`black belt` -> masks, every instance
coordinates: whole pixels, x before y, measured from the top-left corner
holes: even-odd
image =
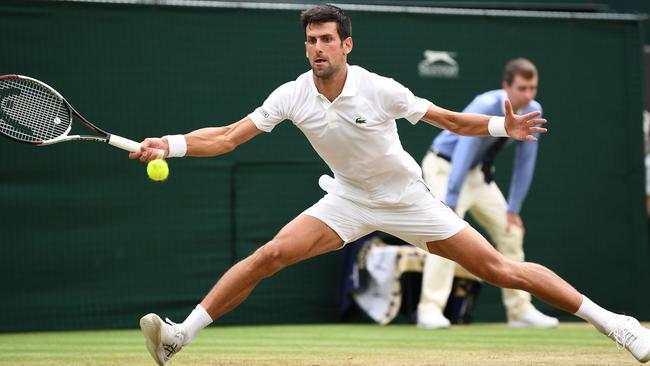
[[[482,165],[482,171],[484,174],[484,178],[485,182],[489,184],[491,182],[494,180],[494,172],[491,165],[486,165],[479,162],[479,163],[472,165],[471,168],[472,169],[478,166],[478,165]],[[451,158],[448,156],[430,147],[429,151],[435,155],[446,161],[451,163]]]

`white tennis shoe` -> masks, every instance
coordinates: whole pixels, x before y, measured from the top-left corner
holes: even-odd
[[[605,330],[608,336],[615,341],[619,349],[626,349],[640,362],[644,363],[650,361],[650,329],[643,327],[635,318],[620,315],[606,325]]]
[[[426,312],[418,311],[417,318],[417,327],[421,328],[430,329],[445,329],[450,327],[450,321],[439,311],[428,311]]]
[[[509,327],[516,328],[553,328],[557,327],[559,323],[558,319],[544,314],[535,308],[531,307],[532,308],[519,318],[515,319],[509,319],[507,323]]]
[[[144,316],[140,320],[140,326],[146,341],[146,346],[148,351],[159,366],[164,366],[167,361],[175,354],[181,350],[183,346],[184,336],[180,325],[174,323],[167,319],[165,320],[168,324],[164,323],[158,315],[151,313]]]

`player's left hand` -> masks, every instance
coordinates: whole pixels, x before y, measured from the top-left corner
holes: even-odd
[[[536,111],[523,115],[518,115],[514,114],[512,106],[509,100],[507,98],[504,103],[505,105],[505,125],[508,136],[521,141],[537,141],[538,139],[532,133],[547,133],[547,128],[537,127],[547,122],[546,119],[541,118],[537,118],[541,113],[540,111]]]

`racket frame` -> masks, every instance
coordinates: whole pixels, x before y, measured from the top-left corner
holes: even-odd
[[[78,112],[74,108],[61,94],[52,87],[42,81],[26,76],[16,74],[0,75],[0,80],[14,80],[23,79],[32,82],[45,88],[62,100],[70,112],[70,118],[69,125],[65,132],[59,136],[50,140],[40,141],[24,141],[5,134],[1,134],[18,142],[40,146],[45,146],[67,141],[91,141],[107,143],[113,146],[132,152],[136,152],[140,150],[141,143],[116,135],[108,133],[90,122]],[[71,131],[73,120],[75,117],[85,126],[99,135],[68,135]]]

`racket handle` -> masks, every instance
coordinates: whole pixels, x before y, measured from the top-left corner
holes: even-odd
[[[140,150],[141,144],[132,140],[115,135],[110,135],[108,139],[108,143],[113,146],[120,148],[124,150],[132,152],[136,152]]]
[[[130,152],[135,152],[140,151],[141,144],[135,141],[116,135],[110,135],[107,142],[111,145]],[[163,159],[164,156],[164,151],[160,149],[154,149],[158,151],[158,156]]]

